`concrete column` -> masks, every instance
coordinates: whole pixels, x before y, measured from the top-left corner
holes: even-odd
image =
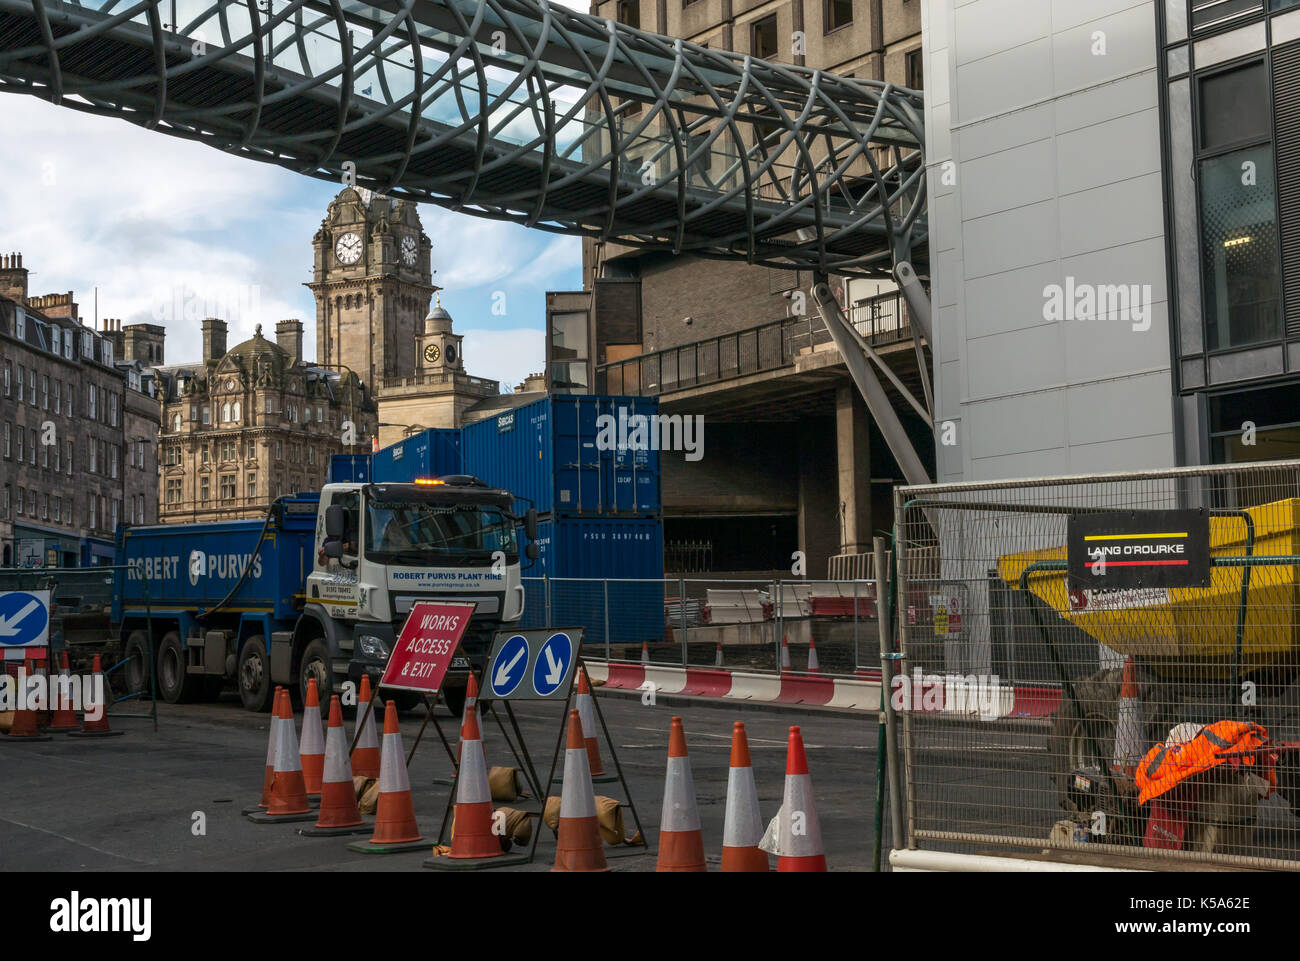
[[[840,553],[869,553],[872,549],[870,422],[869,415],[853,384],[848,382],[836,389],[836,440],[838,491],[842,519]]]

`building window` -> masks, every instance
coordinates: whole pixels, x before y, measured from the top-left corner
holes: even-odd
[[[140,524],[147,523],[147,519],[145,511],[145,497],[142,493],[136,496],[137,506],[137,516]]]
[[[825,0],[825,32],[830,32],[853,22],[853,5],[852,0]]]
[[[17,400],[21,402],[23,400],[25,379],[25,369],[20,363],[17,367]]]
[[[210,407],[207,405],[201,405],[201,423],[206,426],[210,424]]]
[[[166,495],[168,504],[180,504],[182,497],[182,480],[179,478],[169,478],[166,482]]]
[[[751,25],[750,47],[752,55],[759,58],[766,59],[775,56],[778,51],[777,26],[777,17],[774,13],[754,21]]]
[[[54,462],[54,471],[57,473],[62,470],[62,462],[61,449],[57,442],[53,444]]]
[[[42,520],[49,520],[49,494],[42,494],[41,513]]]
[[[1262,0],[1192,0],[1192,23],[1194,31],[1227,24],[1250,16],[1261,9]]]
[[[117,445],[109,445],[110,478],[117,479],[119,474],[119,449]]]
[[[1276,188],[1271,145],[1266,144],[1200,161],[1198,182],[1200,196],[1202,281],[1208,346],[1212,351],[1280,338],[1280,276],[1276,206]],[[1243,185],[1243,169],[1254,169],[1251,184]]]
[[[41,406],[43,410],[49,411],[49,379],[47,375],[42,375],[41,380]]]
[[[16,437],[16,460],[21,463],[24,457],[24,443],[25,433],[20,424],[16,429],[15,433]]]
[[[923,50],[919,49],[908,52],[905,56],[905,83],[908,88],[919,91],[924,89],[923,68]]]
[[[65,413],[68,417],[73,415],[74,397],[74,389],[70,384],[67,389],[65,401]]]
[[[6,422],[3,427],[3,455],[5,459],[10,459],[12,451],[11,438],[11,427],[10,423]]]
[[[16,512],[19,516],[24,513],[24,489],[20,486],[17,487],[16,506]]]
[[[257,497],[257,477],[256,473],[250,473],[247,478],[247,494],[248,498],[253,499]]]
[[[229,423],[231,419],[231,407],[228,401],[222,405],[220,418],[222,423]]]
[[[116,530],[119,523],[121,507],[120,501],[115,498],[111,503],[111,523],[110,530]]]
[[[235,423],[239,423],[241,419],[241,405],[237,400],[232,406],[232,421]]]
[[[275,443],[275,458],[278,463],[282,458],[282,442],[278,440]]]
[[[200,478],[199,498],[201,502],[206,503],[210,500],[210,479],[206,475]]]
[[[41,467],[44,469],[49,469],[49,451],[50,445],[46,443],[42,443],[41,448]]]
[[[234,500],[236,497],[236,479],[234,474],[229,474],[220,476],[219,485],[219,493],[221,500]]]
[[[3,380],[3,390],[5,398],[11,396],[11,365],[9,361],[5,361],[2,374]]]
[[[36,466],[36,450],[37,446],[36,433],[34,427],[28,431],[28,461],[31,466]]]
[[[97,442],[92,438],[88,443],[89,458],[88,469],[90,473],[97,473]]]
[[[88,397],[88,415],[91,420],[95,420],[97,412],[97,387],[93,384],[89,386]]]
[[[56,325],[52,325],[50,330],[51,340],[51,352],[57,355],[61,354],[61,343],[62,329]]]
[[[69,441],[65,443],[67,475],[72,476],[74,469],[73,461],[74,459],[73,450],[73,442]]]
[[[1198,78],[1199,125],[1200,145],[1202,150],[1214,150],[1233,145],[1266,139],[1270,136],[1271,116],[1267,73],[1263,60],[1246,66]]]
[[[210,453],[206,444],[200,448],[200,458],[202,466],[210,463]]]
[[[109,421],[111,427],[118,427],[118,397],[115,393],[109,394]]]
[[[236,449],[236,445],[234,441],[223,441],[220,446],[220,460],[234,462],[237,458]]]
[[[57,413],[62,409],[62,389],[61,391],[62,382],[56,380],[53,385],[54,389],[54,412]]]

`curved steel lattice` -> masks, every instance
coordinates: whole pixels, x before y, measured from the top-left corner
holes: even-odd
[[[81,110],[124,117],[138,124],[337,182],[354,173],[356,184],[460,210],[561,232],[785,267],[877,276],[925,245],[921,94],[877,82],[857,80],[708,49],[534,0],[105,0],[0,0],[0,89],[28,93]]]

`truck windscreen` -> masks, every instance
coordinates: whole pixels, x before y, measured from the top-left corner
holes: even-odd
[[[366,518],[366,553],[368,558],[379,563],[400,563],[420,565],[487,563],[495,551],[502,551],[512,563],[517,553],[515,530],[516,521],[507,511],[489,504],[451,505],[411,500],[368,499]]]

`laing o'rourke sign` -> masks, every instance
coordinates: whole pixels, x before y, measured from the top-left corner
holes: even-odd
[[[1182,510],[1131,511],[1071,515],[1068,520],[1067,543],[1070,588],[1081,589],[1169,588],[1206,587],[1210,585],[1209,518],[1205,509]]]

